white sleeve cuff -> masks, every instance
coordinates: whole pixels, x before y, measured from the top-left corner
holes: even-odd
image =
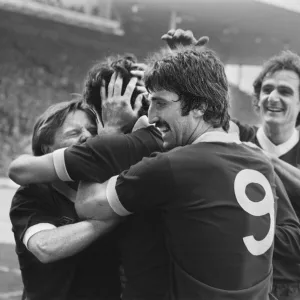
[[[56,228],[57,227],[52,224],[48,223],[41,223],[34,225],[30,227],[27,229],[23,238],[23,242],[27,249],[28,249],[28,242],[31,237],[37,233],[44,230],[48,230]]]
[[[108,182],[106,189],[106,196],[109,204],[113,211],[120,216],[126,216],[131,214],[133,214],[124,208],[124,207],[119,200],[115,187],[116,187],[116,184],[118,176],[119,175],[115,176],[114,176],[109,179]]]
[[[65,163],[64,152],[67,148],[63,148],[61,149],[55,150],[53,153],[53,161],[56,173],[60,180],[65,181],[73,181],[70,177],[67,171]]]

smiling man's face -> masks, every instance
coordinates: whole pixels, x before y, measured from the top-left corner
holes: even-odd
[[[179,100],[179,96],[175,93],[164,90],[159,90],[161,91],[156,91],[150,94],[150,105],[148,114],[150,123],[155,124],[162,134],[163,141],[164,141],[163,145],[166,150],[172,149],[178,146],[183,146],[187,144],[192,141],[191,138],[199,121],[194,119],[191,112],[187,115],[183,116],[182,113],[181,103]]]
[[[300,109],[299,92],[299,79],[298,75],[294,71],[286,70],[275,71],[273,74],[267,74],[264,79],[262,85],[259,98],[259,108],[260,114],[262,118],[263,123],[274,124],[285,124],[289,123],[295,125],[298,113]]]

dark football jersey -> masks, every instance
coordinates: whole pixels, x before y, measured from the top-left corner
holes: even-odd
[[[154,211],[132,216],[122,223],[117,230],[119,237],[118,242],[126,279],[127,281],[125,288],[122,294],[123,299],[158,300],[164,298],[168,288],[169,276],[169,257],[165,247],[163,232],[161,228],[161,212],[157,211]],[[159,151],[163,151],[161,135],[153,125],[129,134],[102,135],[90,139],[84,144],[57,151],[54,158],[57,171],[62,180],[67,180],[69,176],[73,180],[82,180],[102,183],[111,177],[120,173],[139,161],[144,157],[150,156],[152,152]]]
[[[300,248],[300,232],[298,226],[294,225],[282,229],[281,226],[276,229],[274,259],[274,283],[300,283],[300,266],[299,262]],[[289,189],[289,185],[285,183],[284,179],[282,178],[284,184],[287,189],[288,196],[292,204],[293,210],[290,207],[285,201],[279,201],[278,208],[277,223],[284,225],[285,221],[282,220],[281,216],[283,214],[292,216],[294,214],[293,209],[300,218],[300,212],[299,197],[295,196],[293,191]],[[239,128],[240,132],[240,139],[243,141],[250,141],[261,147],[256,135],[258,127],[241,124],[240,122],[235,121]],[[279,157],[279,158],[295,167],[299,168],[300,162],[300,140],[291,150]],[[289,235],[283,232],[287,230],[289,231]],[[284,253],[286,255],[280,255]]]
[[[49,300],[81,300],[86,299],[109,300],[116,300],[120,299],[119,258],[114,234],[106,236],[92,244],[84,250],[77,254],[54,262],[45,264],[40,262],[26,247],[23,242],[24,235],[28,228],[41,223],[47,223],[58,227],[78,222],[79,220],[75,210],[74,203],[70,201],[53,189],[51,185],[41,184],[33,184],[18,189],[12,200],[10,215],[14,235],[16,243],[16,250],[18,257],[24,285],[24,293],[27,299],[38,300],[42,299]]]
[[[71,180],[78,181],[80,180],[98,182],[102,182],[128,168],[145,157],[156,151],[162,151],[162,139],[160,134],[154,126],[140,129],[130,134],[105,134],[88,139],[84,144],[72,146],[68,148],[54,151],[54,163],[57,173],[61,180],[66,181]]]
[[[166,242],[171,258],[171,280],[172,286],[170,292],[171,299],[236,299],[251,300],[268,299],[271,286],[273,244],[275,225],[276,204],[275,197],[275,173],[269,161],[259,148],[251,148],[240,143],[201,142],[193,145],[177,148],[167,153],[159,154],[151,158],[146,158],[117,177],[112,178],[109,183],[107,192],[109,204],[117,213],[126,214],[159,208],[164,212]]]

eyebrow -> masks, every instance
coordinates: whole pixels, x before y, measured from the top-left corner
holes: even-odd
[[[159,100],[166,101],[166,99],[159,97],[151,97],[151,95],[149,99],[152,101],[158,101]]]
[[[263,85],[261,86],[275,86],[275,84],[271,82],[268,82],[267,80],[261,84]],[[277,86],[282,87],[293,89],[289,84],[283,83],[281,83]]]

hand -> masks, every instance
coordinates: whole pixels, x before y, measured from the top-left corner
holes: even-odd
[[[147,65],[143,63],[138,63],[134,64],[134,69],[129,72],[134,76],[138,78],[138,83],[137,81],[136,89],[140,91],[142,93],[147,93],[147,91],[144,84],[144,75],[147,68]]]
[[[137,77],[132,77],[129,82],[123,95],[121,93],[123,83],[123,79],[115,72],[112,76],[108,86],[107,91],[106,90],[104,80],[102,83],[100,92],[102,101],[102,118],[105,130],[117,132],[127,132],[132,129],[134,124],[138,118],[138,113],[142,105],[142,94],[135,99],[134,108],[132,108],[131,103],[131,98],[134,90],[138,81]]]
[[[177,30],[172,29],[162,36],[161,39],[167,42],[168,45],[171,50],[175,49],[179,46],[187,46],[191,45],[200,46],[205,46],[209,41],[209,37],[205,36],[200,37],[197,41],[194,36],[192,31],[188,30],[177,29]]]

